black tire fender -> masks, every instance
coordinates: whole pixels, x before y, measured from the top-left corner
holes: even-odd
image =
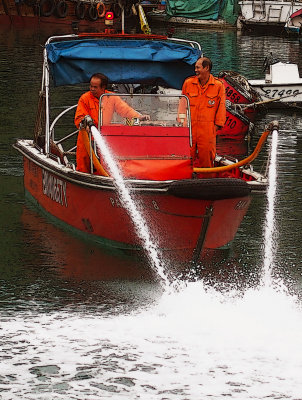
[[[91,21],[96,21],[98,18],[98,14],[97,9],[95,5],[91,5],[88,10],[88,16]]]
[[[85,5],[85,3],[81,1],[78,1],[75,6],[75,14],[78,19],[84,19],[85,17],[86,10]]]
[[[172,182],[168,189],[168,193],[177,197],[198,199],[211,200],[218,200],[241,197],[247,197],[250,193],[250,188],[247,182],[236,178],[213,178],[209,179],[193,179],[181,180]]]
[[[65,18],[67,14],[68,10],[68,6],[65,0],[59,0],[56,6],[56,13],[59,18]]]
[[[53,13],[55,9],[55,4],[54,0],[40,0],[39,7],[40,5],[40,16],[47,17],[51,16]]]
[[[133,15],[132,6],[128,5],[124,8],[125,17],[128,18],[132,16]]]
[[[115,17],[118,18],[121,16],[122,11],[120,6],[119,3],[115,3],[113,4],[111,9],[114,14]]]

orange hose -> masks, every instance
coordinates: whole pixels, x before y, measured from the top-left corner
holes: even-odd
[[[236,163],[229,165],[220,167],[216,167],[198,168],[200,167],[193,168],[193,172],[201,173],[205,173],[220,172],[231,170],[231,169],[239,167],[243,165],[248,164],[254,160],[258,155],[263,145],[271,131],[269,130],[263,132],[252,154],[250,155],[246,158]]]
[[[103,167],[96,156],[93,150],[92,151],[92,156],[93,164],[96,169],[98,174],[104,176],[109,176],[109,175]],[[82,135],[82,140],[84,144],[86,150],[90,158],[90,151],[91,147],[89,141],[88,135],[86,130],[84,129],[83,129],[78,133]]]

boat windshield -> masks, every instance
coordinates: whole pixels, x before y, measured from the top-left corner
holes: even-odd
[[[100,98],[100,105],[99,128],[102,126],[125,125],[132,126],[143,125],[169,127],[186,127],[190,130],[190,114],[187,97],[180,94],[127,94],[105,93]]]

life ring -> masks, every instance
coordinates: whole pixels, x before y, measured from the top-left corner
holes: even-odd
[[[98,3],[96,7],[98,16],[98,17],[103,18],[105,16],[106,10],[104,3],[101,1],[99,2]]]
[[[59,18],[65,18],[67,14],[68,10],[68,6],[65,0],[59,0],[56,6],[56,13]]]
[[[90,20],[94,21],[98,19],[98,14],[97,9],[95,5],[91,5],[89,9],[88,10],[88,16]]]
[[[40,0],[40,4],[39,2],[40,8],[40,13],[39,11],[40,16],[48,17],[52,15],[55,9],[55,4],[54,0]]]
[[[75,14],[78,19],[84,19],[86,10],[84,2],[80,1],[79,0],[76,4],[75,9]]]

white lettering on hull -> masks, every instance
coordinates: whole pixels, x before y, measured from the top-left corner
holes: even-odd
[[[50,198],[52,200],[66,207],[68,206],[67,202],[66,189],[66,183],[59,179],[54,176],[45,170],[42,170],[42,178],[43,194]]]

